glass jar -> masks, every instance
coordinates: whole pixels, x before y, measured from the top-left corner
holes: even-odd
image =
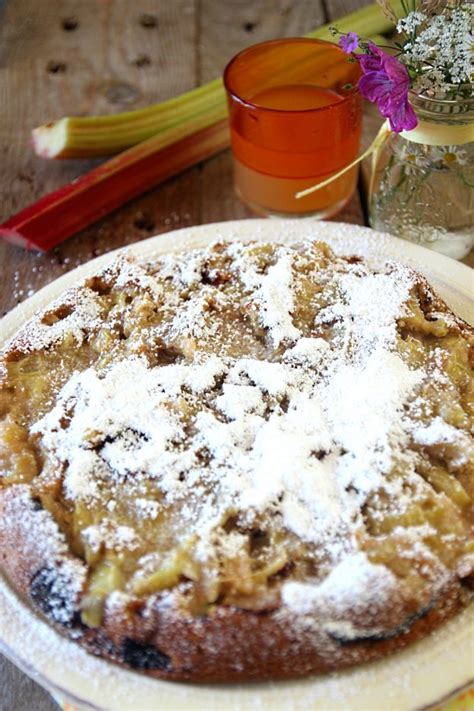
[[[468,254],[474,245],[474,94],[471,84],[453,88],[449,95],[457,98],[432,98],[426,95],[411,95],[410,100],[419,120],[418,127],[412,131],[399,134],[391,133],[376,162],[369,198],[370,223],[374,228],[414,242],[457,259],[461,259]]]

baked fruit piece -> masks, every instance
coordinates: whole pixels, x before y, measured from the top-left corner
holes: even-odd
[[[358,257],[336,257],[326,244],[310,241],[294,245],[229,243],[138,264],[125,255],[41,312],[5,346],[1,360],[0,561],[7,578],[53,623],[93,653],[161,678],[203,681],[275,678],[323,672],[383,656],[422,637],[468,604],[473,567],[472,518],[473,479],[471,329],[448,309],[419,274],[395,262],[372,269]]]

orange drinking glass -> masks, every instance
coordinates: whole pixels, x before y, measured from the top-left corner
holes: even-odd
[[[358,168],[355,167],[320,190],[298,200],[294,194],[334,175],[356,158],[359,150],[362,118],[361,97],[356,87],[361,72],[357,63],[351,63],[341,49],[334,44],[314,39],[290,38],[265,42],[246,49],[231,60],[223,73],[228,100],[236,189],[242,200],[258,213],[272,216],[325,218],[340,210],[349,199],[356,185]]]

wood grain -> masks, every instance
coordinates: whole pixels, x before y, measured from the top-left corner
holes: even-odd
[[[59,707],[50,695],[50,694],[24,674],[8,660],[4,657],[0,656],[0,711],[59,711]]]

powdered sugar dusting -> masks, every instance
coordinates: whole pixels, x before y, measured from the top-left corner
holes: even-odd
[[[279,346],[282,341],[295,341],[301,334],[292,321],[292,313],[294,306],[294,297],[292,289],[291,255],[286,255],[279,258],[275,265],[270,267],[267,274],[261,278],[258,289],[253,293],[253,298],[262,305],[262,324],[270,329],[274,346]]]
[[[415,646],[370,665],[305,680],[263,683],[247,685],[196,685],[169,683],[126,671],[86,652],[38,619],[0,578],[0,607],[1,651],[38,673],[43,682],[62,696],[66,690],[69,701],[79,708],[82,703],[123,711],[132,711],[137,708],[152,710],[159,704],[171,708],[182,705],[217,711],[223,708],[238,711],[243,707],[264,708],[277,706],[294,711],[303,708],[329,707],[337,711],[343,711],[349,707],[357,711],[383,706],[388,711],[397,711],[403,706],[432,706],[440,699],[466,684],[471,674],[471,662],[473,610],[467,610]],[[427,674],[433,681],[426,685]]]
[[[68,464],[64,484],[68,498],[89,500],[100,495],[101,480],[118,485],[133,471],[157,479],[168,500],[183,498],[196,479],[203,476],[197,456],[204,447],[212,454],[204,478],[219,490],[219,503],[211,515],[205,506],[200,514],[215,521],[230,507],[263,512],[280,498],[284,524],[302,538],[319,542],[327,540],[329,531],[348,524],[353,513],[353,498],[345,492],[350,484],[364,497],[384,483],[383,474],[390,470],[392,459],[407,441],[402,426],[400,408],[424,374],[410,371],[396,354],[387,352],[381,359],[371,354],[363,369],[342,363],[320,379],[300,365],[240,359],[220,359],[213,356],[201,362],[150,369],[143,359],[129,358],[113,366],[101,377],[92,368],[74,375],[61,391],[56,407],[32,428],[42,436],[42,444],[62,462]],[[193,434],[185,435],[181,412],[171,405],[181,397],[193,411],[199,409],[200,396],[206,394],[207,410],[198,411],[192,425]],[[209,520],[189,522],[197,530],[209,527]],[[217,374],[224,380],[216,395],[213,390]],[[186,485],[177,475],[189,471],[190,482]],[[67,415],[70,419],[66,429],[60,425]]]
[[[403,406],[413,395],[425,376],[423,369],[411,370],[394,350],[397,318],[403,315],[412,279],[410,272],[391,269],[383,274],[366,274],[358,265],[353,272],[336,275],[340,301],[320,313],[317,319],[336,318],[338,325],[333,345],[319,337],[306,337],[292,324],[294,302],[292,265],[295,255],[278,250],[276,262],[261,276],[252,261],[234,245],[234,269],[246,288],[245,298],[258,305],[262,325],[267,327],[273,346],[288,343],[278,363],[254,358],[197,353],[190,362],[150,368],[144,357],[129,356],[100,373],[93,368],[74,374],[60,392],[56,406],[32,428],[44,445],[65,467],[64,490],[71,501],[101,499],[103,489],[114,492],[127,491],[141,502],[136,508],[144,516],[156,516],[161,504],[143,497],[146,479],[156,482],[167,505],[179,501],[182,519],[187,521],[186,536],[194,532],[212,548],[215,530],[227,510],[247,511],[249,520],[276,510],[284,526],[301,539],[322,546],[335,565],[356,545],[351,532],[359,526],[359,510],[371,493],[389,486],[385,476],[402,457],[412,467],[404,452],[409,436],[403,418]],[[173,336],[201,321],[202,305],[192,297],[170,322]],[[206,253],[191,256],[189,269],[182,264],[177,274],[184,284],[191,285],[210,258]],[[184,503],[189,496],[200,496],[198,512]],[[173,272],[171,257],[164,262],[165,279]],[[91,534],[100,542],[100,531],[96,526]],[[202,465],[202,452],[206,452],[206,464]]]
[[[23,352],[29,352],[46,348],[64,338],[65,334],[71,334],[78,346],[82,344],[85,334],[98,325],[100,321],[101,307],[97,300],[96,295],[93,291],[85,287],[70,289],[59,299],[52,303],[47,311],[37,315],[22,329],[16,335],[13,340],[16,348]],[[66,315],[57,319],[55,313],[58,308]],[[5,345],[5,351],[11,347],[11,341]],[[51,319],[47,316],[51,313]]]
[[[340,474],[345,486],[353,485],[361,493],[367,494],[381,484],[380,473],[388,473],[394,464],[393,459],[402,452],[408,442],[408,434],[402,424],[401,409],[414,389],[424,378],[423,370],[410,370],[396,353],[388,351],[373,350],[363,365],[345,364],[335,372],[328,385],[324,395],[328,416],[335,439],[346,452],[341,461]]]
[[[344,273],[339,276],[338,283],[341,296],[340,300],[321,310],[316,318],[316,323],[323,325],[334,320],[344,328],[344,340],[342,347],[347,350],[354,348],[354,357],[363,357],[368,352],[379,349],[385,349],[394,345],[396,336],[396,321],[404,315],[406,302],[413,284],[413,274],[406,268],[394,267],[387,273],[364,273],[361,282],[361,273]]]
[[[5,344],[0,353],[4,353],[13,348],[18,351],[24,353],[46,349],[61,341],[67,336],[71,336],[79,347],[87,337],[102,324],[104,316],[104,307],[97,292],[88,286],[90,280],[86,280],[83,284],[69,289],[60,297],[51,303],[49,307],[39,312]],[[141,266],[124,253],[96,275],[97,279],[113,283],[119,288],[132,284],[150,292],[158,301],[162,294],[162,287],[155,279],[151,278]]]
[[[361,610],[366,610],[388,596],[396,587],[396,577],[383,566],[371,564],[364,552],[356,552],[349,555],[337,566],[333,569],[321,584],[317,586],[309,583],[289,582],[283,586],[282,594],[283,600],[288,607],[296,613],[300,612],[313,618],[319,616],[323,617],[328,630],[341,630],[344,617]],[[344,637],[348,633],[347,625],[344,629]],[[358,633],[348,635],[356,637]],[[372,635],[376,630],[371,629]]]
[[[89,547],[92,553],[98,553],[102,545],[119,553],[125,550],[133,550],[139,546],[139,540],[137,534],[130,526],[118,526],[109,521],[105,521],[100,524],[89,526],[81,532],[81,538]]]

